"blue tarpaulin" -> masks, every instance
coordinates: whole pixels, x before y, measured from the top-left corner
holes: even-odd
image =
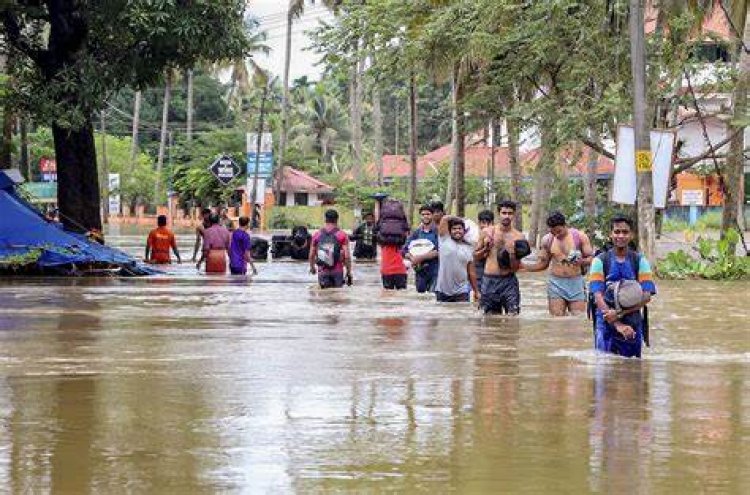
[[[64,230],[61,225],[48,220],[35,208],[17,194],[16,185],[6,173],[0,171],[0,264],[11,257],[26,256],[33,252],[42,251],[35,263],[40,269],[72,266],[80,264],[88,265],[120,267],[129,274],[138,275],[154,274],[159,272],[137,261],[122,251],[88,240],[85,236]]]

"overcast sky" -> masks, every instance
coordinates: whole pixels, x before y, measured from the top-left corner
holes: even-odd
[[[268,36],[267,44],[271,47],[272,51],[268,56],[260,54],[255,57],[260,66],[269,70],[281,78],[283,74],[286,28],[286,7],[289,0],[250,0],[247,11],[256,18],[260,20],[262,30],[266,31]],[[292,51],[292,59],[290,75],[290,81],[305,75],[315,80],[319,77],[321,70],[313,65],[320,57],[314,53],[303,49],[311,43],[309,37],[305,35],[305,31],[315,28],[321,19],[332,20],[333,16],[317,2],[313,5],[308,3],[304,16],[295,22],[293,28]]]

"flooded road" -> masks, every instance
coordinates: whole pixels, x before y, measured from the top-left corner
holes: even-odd
[[[543,276],[522,276],[523,308],[520,319],[484,318],[468,306],[440,305],[414,292],[382,292],[376,265],[355,266],[355,287],[321,292],[303,264],[280,262],[257,265],[261,274],[253,279],[200,276],[191,264],[169,267],[170,275],[148,279],[0,280],[0,493],[379,493],[750,493],[750,355],[748,283],[662,282],[652,310],[652,347],[642,361],[597,356],[592,352],[590,321],[548,318]],[[142,256],[142,237],[123,235],[108,240]],[[183,258],[189,259],[187,236],[183,236]]]

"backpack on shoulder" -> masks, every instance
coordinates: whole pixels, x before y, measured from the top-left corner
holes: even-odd
[[[609,272],[613,254],[611,250],[607,250],[596,256],[602,261],[605,284],[606,283]],[[594,333],[596,330],[596,321],[595,317],[596,305],[593,292],[589,290],[588,294],[587,315],[592,321]],[[633,269],[637,281],[640,267],[640,254],[628,248],[627,259]],[[642,310],[643,322],[643,340],[647,347],[650,347],[649,334],[649,328],[648,307],[644,306]]]
[[[377,240],[380,245],[403,245],[407,239],[407,234],[410,230],[403,205],[401,202],[394,200],[383,202],[380,212],[380,217],[377,224]]]
[[[316,258],[316,265],[325,268],[333,268],[341,260],[341,248],[336,235],[338,233],[338,229],[334,229],[330,231],[323,229],[322,228],[320,237],[317,245]]]

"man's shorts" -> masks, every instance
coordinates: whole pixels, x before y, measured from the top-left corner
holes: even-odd
[[[407,274],[394,274],[392,275],[381,275],[383,287],[387,289],[403,290],[407,288]]]
[[[436,296],[437,302],[470,302],[470,296],[468,292],[451,295],[446,294],[441,292],[435,292]]]
[[[520,291],[518,279],[515,274],[504,276],[493,275],[484,273],[481,284],[481,295],[480,306],[486,314],[518,314],[520,311]]]
[[[567,278],[550,275],[548,276],[547,295],[549,300],[560,299],[569,302],[582,301],[586,300],[585,284],[582,276]]]
[[[318,278],[319,284],[321,289],[335,288],[339,288],[343,287],[344,283],[344,276],[343,272],[318,272]]]

